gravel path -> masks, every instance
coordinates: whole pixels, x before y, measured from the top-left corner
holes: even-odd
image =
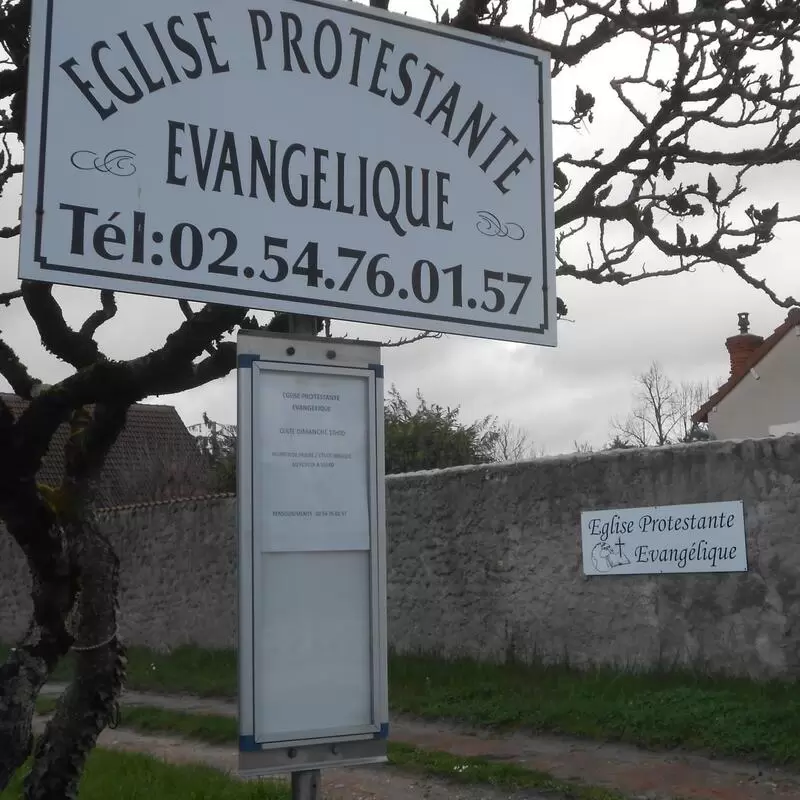
[[[546,796],[536,792],[504,792],[481,786],[456,786],[444,781],[408,775],[386,766],[328,769],[323,772],[322,791],[324,800],[558,800],[551,794]],[[120,728],[115,730],[104,730],[97,745],[110,750],[145,753],[173,764],[202,764],[235,775],[237,767],[238,754],[235,748],[212,746],[175,737],[158,735],[146,735]],[[45,718],[36,718],[35,726],[41,732],[45,723]]]

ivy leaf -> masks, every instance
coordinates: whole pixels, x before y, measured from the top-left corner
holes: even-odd
[[[676,235],[677,245],[680,247],[685,247],[687,243],[686,233],[685,232],[681,225],[677,224],[676,227]]]
[[[708,197],[711,202],[715,202],[719,196],[720,188],[718,183],[714,177],[710,172],[708,176],[707,187],[707,193]]]

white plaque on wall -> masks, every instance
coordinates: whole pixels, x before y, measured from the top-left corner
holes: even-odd
[[[742,501],[730,501],[687,505],[584,511],[581,516],[583,568],[585,575],[610,575],[666,573],[733,572],[748,571]]]

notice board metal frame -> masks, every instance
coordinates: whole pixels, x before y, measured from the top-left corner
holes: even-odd
[[[388,721],[385,508],[384,467],[383,369],[380,362],[380,346],[372,343],[246,331],[239,334],[237,348],[238,407],[237,504],[239,547],[239,764],[240,774],[253,777],[281,772],[385,762]],[[272,373],[335,376],[363,379],[367,385],[368,463],[369,555],[369,648],[371,663],[371,718],[366,724],[324,729],[301,729],[259,734],[258,716],[270,710],[257,707],[259,612],[255,601],[261,585],[260,554],[255,558],[263,527],[260,523],[259,503],[264,503],[256,488],[258,468],[254,463],[254,435],[258,428],[254,415],[260,386]]]

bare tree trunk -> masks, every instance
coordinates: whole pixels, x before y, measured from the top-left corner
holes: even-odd
[[[72,549],[80,577],[80,588],[75,607],[74,638],[73,650],[76,654],[75,672],[72,682],[61,698],[54,714],[36,748],[33,768],[25,781],[25,797],[29,800],[71,800],[77,797],[79,782],[87,758],[94,747],[100,733],[114,718],[125,675],[125,652],[117,632],[119,572],[119,561],[110,543],[91,522],[75,523],[69,532],[73,545]]]
[[[32,577],[34,610],[26,633],[0,668],[0,791],[5,788],[13,775],[30,754],[33,745],[32,722],[39,692],[57,663],[69,649],[72,639],[62,622],[73,603],[75,586],[66,554],[52,539],[53,550],[49,555],[39,551],[38,558],[28,557]],[[9,526],[13,536],[13,526]]]
[[[69,440],[65,450],[65,477],[60,488],[36,487],[32,479],[18,483],[13,500],[0,504],[0,513],[26,555],[33,581],[34,616],[27,634],[0,670],[0,791],[30,754],[33,747],[32,723],[37,696],[60,659],[72,648],[76,654],[76,673],[36,749],[33,767],[25,782],[25,797],[52,800],[76,797],[82,770],[101,730],[113,719],[125,671],[124,651],[117,635],[118,587],[119,562],[115,552],[86,512],[90,484],[103,465],[107,453],[123,427],[128,405],[97,406],[93,417],[83,408],[73,413]]]

